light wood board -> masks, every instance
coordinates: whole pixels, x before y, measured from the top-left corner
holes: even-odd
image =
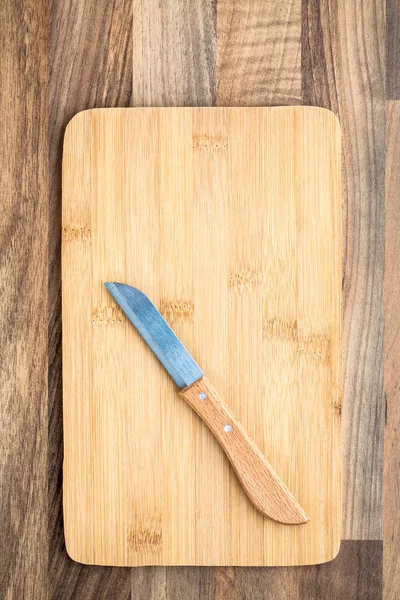
[[[94,109],[77,114],[66,129],[63,164],[63,261],[64,510],[67,550],[73,559],[86,563],[117,565],[287,565],[319,563],[332,559],[338,552],[341,534],[341,234],[340,129],[334,114],[319,108],[186,108]],[[109,280],[125,282],[143,290],[160,309],[209,378],[310,516],[309,524],[294,527],[278,524],[259,514],[247,498],[214,436],[179,396],[173,382],[113,302],[103,284]]]

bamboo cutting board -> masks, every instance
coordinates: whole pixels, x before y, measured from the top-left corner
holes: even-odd
[[[174,108],[94,109],[77,114],[66,128],[63,165],[63,267],[64,510],[67,551],[72,558],[82,563],[116,565],[295,565],[325,562],[337,555],[341,534],[341,243],[340,126],[331,111],[306,107],[286,108]],[[118,281],[138,287],[150,297],[311,518],[305,526],[284,526],[262,516],[250,503],[215,438],[179,395],[176,386],[106,291],[104,281]]]

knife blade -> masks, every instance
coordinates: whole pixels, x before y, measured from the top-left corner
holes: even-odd
[[[126,284],[111,282],[106,282],[105,286],[131,322],[165,368],[180,389],[180,394],[204,421],[219,442],[232,466],[245,492],[256,508],[263,514],[278,522],[286,524],[302,524],[310,521],[306,513],[278,476],[262,453],[250,437],[244,428],[221,399],[202,371],[149,298],[141,291]]]

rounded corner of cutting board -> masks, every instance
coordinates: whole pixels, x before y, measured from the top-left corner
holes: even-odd
[[[66,552],[70,559],[77,563],[87,565],[91,564],[80,550],[79,546],[77,546],[70,541],[65,524],[64,526],[65,538],[65,542]]]
[[[97,109],[86,109],[76,113],[68,122],[65,128],[64,137],[64,141],[70,133],[72,129],[73,129],[80,126],[81,125],[81,121],[86,119],[94,111],[99,110]]]
[[[320,559],[318,559],[308,564],[313,565],[321,565],[329,563],[333,561],[337,558],[339,554],[341,549],[341,545],[342,541],[341,536],[339,536],[335,539],[334,540],[334,544],[331,551],[326,555],[325,555]]]
[[[304,106],[302,107],[294,107],[298,110],[309,116],[312,116],[318,118],[322,117],[327,124],[331,123],[334,127],[336,133],[341,134],[341,125],[340,120],[337,114],[333,110],[326,108],[322,107],[310,106]]]
[[[65,127],[63,139],[63,154],[66,150],[70,150],[69,146],[73,146],[78,142],[84,142],[85,127],[90,120],[95,116],[106,113],[106,115],[108,111],[113,112],[124,109],[91,108],[80,111],[73,115]]]
[[[332,556],[325,562],[330,562],[334,560],[338,557],[339,554],[341,549],[341,546],[342,540],[340,535],[336,541],[336,544],[333,549]]]

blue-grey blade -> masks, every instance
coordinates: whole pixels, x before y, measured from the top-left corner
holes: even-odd
[[[154,353],[181,390],[201,378],[204,374],[148,297],[141,291],[128,285],[109,281],[105,285],[116,301]]]

